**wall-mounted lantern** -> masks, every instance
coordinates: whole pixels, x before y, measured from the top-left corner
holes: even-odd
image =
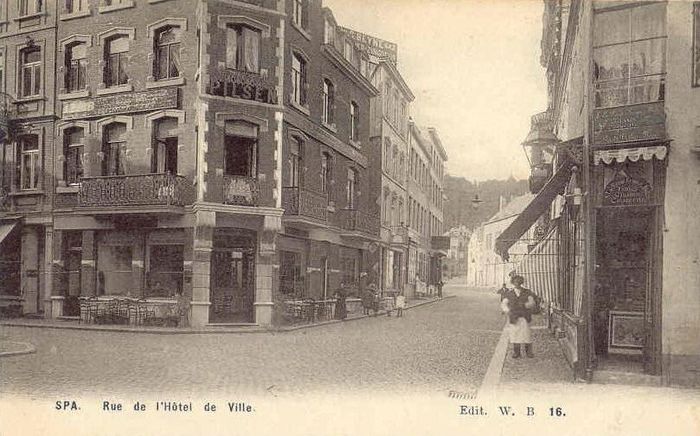
[[[552,169],[556,146],[560,142],[553,132],[550,112],[546,111],[532,116],[531,123],[531,129],[522,145],[531,168],[531,172],[529,180],[530,184],[530,191],[536,195],[552,175]]]

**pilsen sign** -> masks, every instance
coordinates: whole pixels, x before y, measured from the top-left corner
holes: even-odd
[[[211,85],[208,91],[209,94],[218,96],[238,98],[270,104],[277,104],[278,100],[277,92],[275,86],[267,82],[261,74],[225,68],[211,73]]]
[[[346,28],[339,26],[339,30],[344,33],[345,37],[353,41],[354,44],[357,49],[381,60],[387,60],[395,65],[397,62],[397,44]]]
[[[178,107],[178,92],[177,88],[162,88],[152,90],[114,95],[103,96],[90,99],[84,99],[68,101],[63,104],[62,113],[64,119],[68,119],[92,117],[97,117],[127,113],[151,111],[165,109],[173,109]]]

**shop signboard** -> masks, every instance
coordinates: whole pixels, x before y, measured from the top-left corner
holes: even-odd
[[[366,53],[370,56],[380,60],[386,60],[395,65],[397,62],[397,44],[350,29],[339,26],[339,30],[344,33],[345,38],[352,40],[356,48],[360,51]]]
[[[125,93],[114,95],[102,96],[91,99],[86,99],[76,100],[64,103],[62,112],[64,119],[68,119],[98,117],[128,113],[143,112],[167,109],[173,109],[178,107],[178,89],[173,87],[167,87],[139,92]]]
[[[664,139],[666,135],[665,128],[665,116],[663,102],[656,102],[620,107],[596,109],[593,115],[593,144],[602,145],[651,140]]]

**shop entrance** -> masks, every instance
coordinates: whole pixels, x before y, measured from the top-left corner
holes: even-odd
[[[596,222],[596,263],[594,305],[594,343],[599,369],[628,372],[654,373],[658,350],[656,346],[656,315],[654,302],[657,298],[655,280],[658,270],[654,257],[656,243],[655,208],[647,206],[605,207],[598,210]]]
[[[212,252],[211,269],[211,290],[210,323],[254,323],[254,255],[252,250],[242,249],[227,249],[217,248]]]

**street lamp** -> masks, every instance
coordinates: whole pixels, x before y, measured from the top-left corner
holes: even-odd
[[[522,145],[529,163],[531,170],[529,181],[531,193],[537,194],[552,175],[552,169],[556,146],[560,142],[553,132],[551,114],[548,110],[531,116],[531,129]]]

